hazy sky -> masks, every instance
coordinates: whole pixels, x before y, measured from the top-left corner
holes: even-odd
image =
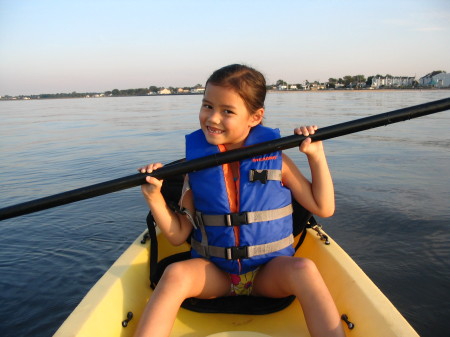
[[[298,83],[361,74],[367,76],[379,74],[420,77],[434,70],[450,71],[450,0],[441,0],[313,1],[262,0],[242,1],[112,0],[67,1],[63,0],[0,0],[0,95],[37,94],[46,93],[100,91],[156,86],[193,86],[198,83],[203,83],[213,70],[231,63],[245,63],[255,67],[265,74],[270,84],[282,79],[290,83]]]

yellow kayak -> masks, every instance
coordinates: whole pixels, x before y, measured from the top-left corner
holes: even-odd
[[[343,322],[347,336],[375,337],[401,336],[408,337],[419,336],[393,305],[339,245],[326,235],[318,226],[307,229],[306,238],[295,256],[307,257],[316,263],[332,295],[340,313],[349,323]],[[132,336],[139,320],[142,311],[152,293],[149,278],[149,244],[141,244],[140,236],[110,268],[88,293],[55,334],[56,337],[76,336],[81,337],[97,337]],[[310,336],[298,301],[294,301],[287,308],[274,313],[262,315],[248,315],[213,313],[198,313],[181,308],[174,325],[171,336],[212,336],[217,337]],[[160,258],[188,250],[188,245],[174,247],[167,242],[162,235],[158,235],[158,249]],[[325,244],[324,236],[328,238],[330,244]]]

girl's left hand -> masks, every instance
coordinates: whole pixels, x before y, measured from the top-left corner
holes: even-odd
[[[307,137],[300,145],[299,148],[300,152],[304,153],[307,155],[314,155],[315,153],[323,151],[322,141],[317,141],[313,142],[312,143],[311,138]],[[294,133],[297,134],[305,136],[313,135],[318,128],[316,124],[311,126],[302,126],[298,128],[294,129]]]

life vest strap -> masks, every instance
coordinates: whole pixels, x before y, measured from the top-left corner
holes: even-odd
[[[253,223],[255,222],[270,221],[282,218],[287,216],[293,213],[293,209],[292,204],[286,206],[278,209],[261,211],[232,213],[221,215],[214,215],[204,214],[198,211],[196,212],[196,216],[198,223],[202,226],[227,226],[227,227],[244,225]]]
[[[253,170],[253,169],[249,171],[249,181],[252,182],[260,181],[263,185],[264,184],[269,180],[274,181],[281,181],[282,179],[282,174],[281,170],[267,169],[269,170]]]
[[[221,247],[215,246],[204,246],[198,241],[191,237],[191,247],[201,255],[205,257],[214,257],[223,258],[229,260],[234,260],[250,258],[255,256],[267,254],[281,250],[293,244],[294,238],[292,234],[278,241],[252,246]]]

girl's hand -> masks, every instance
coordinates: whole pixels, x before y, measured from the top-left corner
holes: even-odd
[[[299,148],[300,152],[304,153],[308,156],[313,155],[320,152],[323,152],[323,146],[321,141],[317,141],[313,143],[309,137],[308,137],[300,144]],[[318,128],[316,124],[311,126],[302,126],[294,130],[294,133],[300,135],[306,136],[313,135]]]
[[[147,175],[146,180],[148,184],[142,184],[141,187],[142,192],[146,198],[152,198],[150,197],[154,195],[160,193],[163,181]],[[163,164],[159,163],[153,163],[146,166],[140,168],[137,170],[141,173],[150,173],[159,168],[163,167]]]

